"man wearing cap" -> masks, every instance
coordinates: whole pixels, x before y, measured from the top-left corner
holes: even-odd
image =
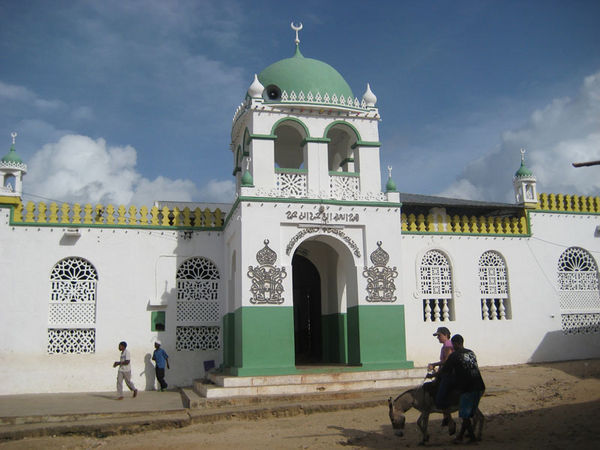
[[[161,342],[157,340],[154,345],[155,347],[152,358],[155,362],[155,367],[156,377],[160,385],[160,390],[163,391],[167,390],[168,385],[164,379],[165,375],[165,364],[166,368],[170,369],[167,353],[161,347]]]
[[[442,345],[440,353],[440,360],[436,362],[428,364],[428,370],[432,370],[436,367],[440,366],[446,361],[448,357],[453,351],[453,346],[452,342],[450,338],[451,334],[448,328],[444,327],[439,327],[435,333],[433,333],[433,336],[438,338],[438,340]]]
[[[428,366],[428,370],[432,370],[438,367],[442,367],[454,350],[453,344],[450,338],[451,334],[448,328],[444,327],[439,327],[433,336],[438,338],[438,340],[442,345],[440,352],[440,360],[429,364]],[[438,378],[439,382],[435,398],[435,403],[438,408],[443,409],[448,408],[447,397],[451,384],[451,379],[449,374],[441,372],[441,370],[438,370]],[[449,434],[451,435],[455,433],[456,427],[455,422],[452,420],[450,412],[444,410],[443,415],[442,427],[443,426],[449,425]]]

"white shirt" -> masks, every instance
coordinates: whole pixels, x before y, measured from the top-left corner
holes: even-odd
[[[130,372],[131,370],[131,365],[130,363],[125,365],[123,362],[129,360],[130,362],[130,352],[126,349],[124,350],[123,350],[120,356],[120,360],[121,364],[119,367],[118,371],[121,372]]]

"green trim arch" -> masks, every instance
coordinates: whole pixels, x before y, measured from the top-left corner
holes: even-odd
[[[235,176],[240,170],[241,172],[242,149],[241,144],[240,146],[239,144],[236,150],[235,155],[234,169],[232,175]]]
[[[246,127],[244,131],[243,139],[242,142],[242,146],[243,154],[247,156],[249,154],[248,150],[248,146],[251,141],[250,133],[247,127]]]
[[[277,136],[275,132],[276,130],[283,122],[290,121],[297,123],[301,126],[304,131],[305,135],[304,137],[305,139],[310,137],[310,134],[307,126],[300,120],[296,118],[292,117],[286,117],[277,121],[272,127],[271,131],[271,135]]]
[[[354,133],[356,137],[357,141],[357,142],[362,141],[360,134],[356,128],[351,124],[343,120],[336,120],[328,125],[325,129],[324,131],[323,138],[327,138],[327,136],[329,132],[334,126],[339,125],[343,125],[349,127]]]

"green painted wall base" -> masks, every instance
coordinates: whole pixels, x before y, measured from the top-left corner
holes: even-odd
[[[333,314],[322,317],[323,353],[323,364],[334,363],[348,364],[344,367],[339,367],[339,371],[358,371],[400,369],[412,368],[414,363],[406,360],[406,347],[403,305],[364,305],[348,308],[348,314]],[[223,372],[233,376],[283,375],[309,372],[304,369],[300,371],[295,366],[293,307],[272,306],[252,306],[239,308],[233,313],[227,314],[223,320],[224,355]],[[312,372],[320,372],[317,365]]]
[[[360,305],[348,309],[348,338],[349,364],[361,364],[365,370],[378,370],[398,368],[412,368],[414,363],[406,360],[406,343],[404,309],[404,305]]]
[[[347,321],[346,314],[329,314],[321,317],[322,351],[322,359],[323,363],[337,363],[344,364],[348,362],[347,351]]]
[[[293,316],[293,307],[272,306],[239,307],[234,313],[233,322],[234,354],[233,363],[228,370],[231,374],[242,376],[295,373],[294,327]],[[229,337],[231,333],[227,333],[224,338]]]

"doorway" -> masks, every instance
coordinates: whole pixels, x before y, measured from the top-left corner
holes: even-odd
[[[295,353],[295,365],[320,363],[322,360],[321,297],[321,279],[317,269],[310,260],[296,252],[292,260],[294,323]]]

